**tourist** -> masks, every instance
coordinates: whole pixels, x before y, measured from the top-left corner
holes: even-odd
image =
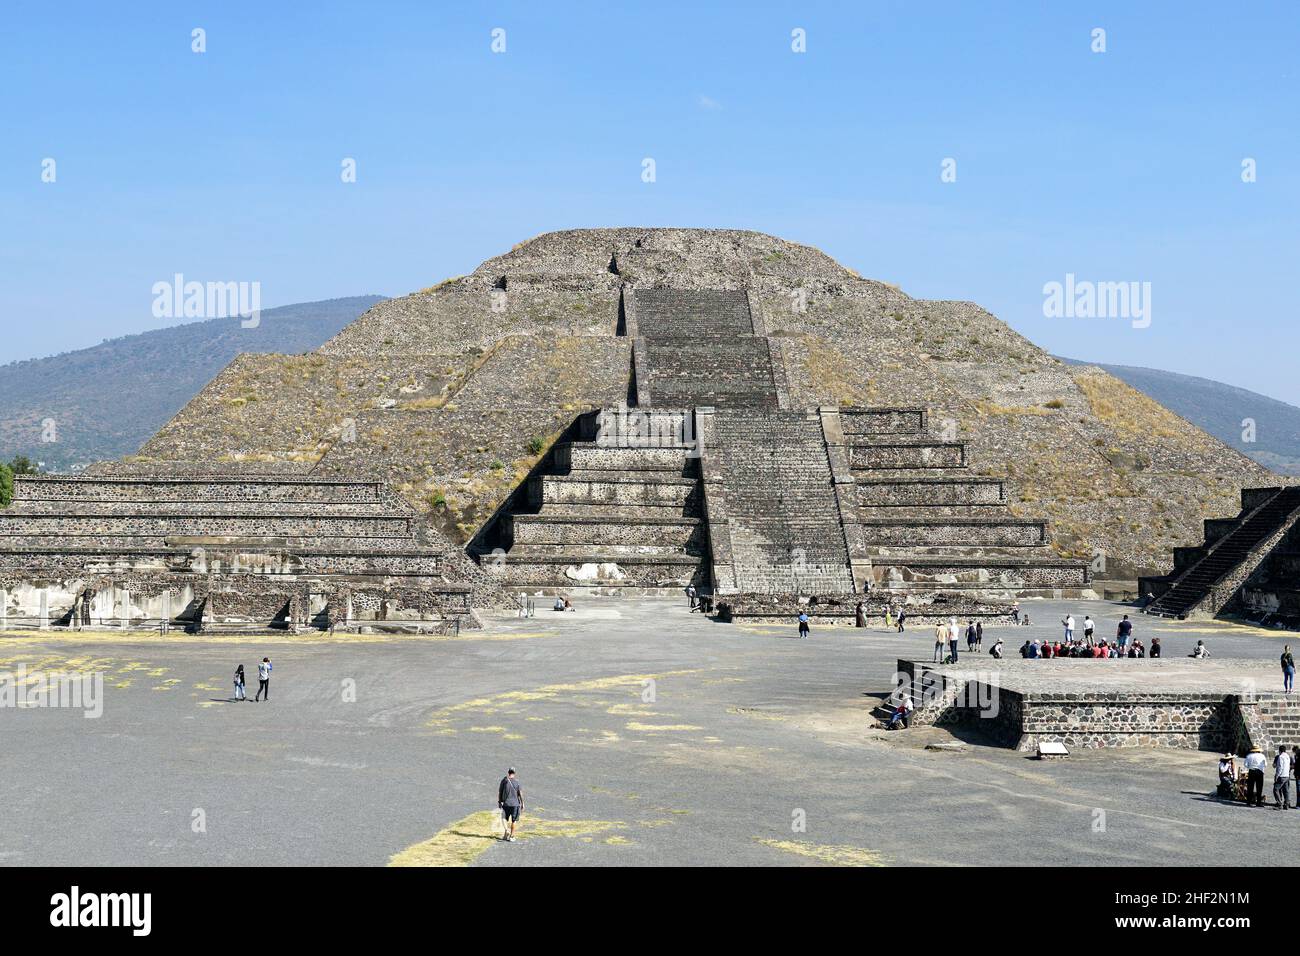
[[[1148,657],[1154,659],[1161,657],[1161,650],[1160,639],[1157,637],[1153,637]]]
[[[498,792],[498,805],[501,811],[503,820],[503,840],[510,842],[515,841],[515,827],[524,808],[524,795],[515,770],[512,766],[500,782]]]
[[[800,639],[808,639],[809,635],[809,623],[810,619],[806,611],[801,611],[798,617],[798,633]]]
[[[1284,685],[1284,693],[1288,694],[1292,692],[1295,670],[1295,664],[1293,656],[1288,645],[1285,645],[1280,660],[1283,673]],[[1300,804],[1300,791],[1297,794],[1297,803]]]
[[[563,610],[568,611],[572,611],[576,610],[569,600],[566,595],[563,600]]]
[[[234,674],[234,699],[237,701],[246,701],[245,678],[244,668],[242,663],[238,665]]]
[[[1029,658],[1031,649],[1030,641],[1027,639],[1022,645],[1019,651],[1022,658]]]
[[[1211,657],[1208,649],[1204,644],[1203,640],[1198,640],[1197,644],[1193,650],[1188,656],[1197,659],[1205,659]]]
[[[855,627],[864,629],[867,625],[865,607],[864,602],[858,602],[855,611]]]
[[[1031,623],[1029,616],[1026,612],[1021,617],[1020,623],[1024,626],[1029,626]]]
[[[1263,806],[1262,800],[1264,771],[1266,760],[1262,752],[1258,746],[1252,746],[1245,760],[1245,767],[1247,771],[1247,797],[1246,801],[1248,806]]]
[[[989,654],[995,659],[1002,659],[1003,655],[1003,642],[1000,636],[998,637],[990,649]],[[1298,789],[1297,793],[1300,793],[1300,789]]]
[[[517,616],[521,618],[527,617],[527,596],[525,592],[519,592],[517,599],[518,607],[518,612]]]
[[[1054,656],[1055,652],[1054,647],[1050,641],[1044,641],[1040,648],[1040,657],[1044,659],[1050,659]]]
[[[1104,639],[1095,645],[1092,656],[1096,659],[1104,659],[1108,657],[1109,653],[1107,644]]]
[[[1094,641],[1094,636],[1095,622],[1091,619],[1090,615],[1085,615],[1083,626],[1085,643],[1090,647]]]
[[[1219,783],[1217,793],[1220,798],[1227,799],[1232,799],[1235,791],[1236,773],[1235,762],[1231,753],[1224,753],[1219,761],[1218,768]]]
[[[1040,647],[1037,639],[1033,639],[1029,645],[1027,658],[1034,659],[1038,659],[1040,656]]]
[[[900,607],[897,617],[897,633],[904,633],[905,629],[905,622],[907,615],[905,609]]]
[[[950,662],[954,664],[958,662],[958,645],[961,629],[956,617],[951,617],[948,632],[950,656]]]
[[[941,621],[936,627],[935,634],[934,655],[933,662],[942,662],[943,656],[944,645],[947,635],[947,626]]]
[[[975,621],[976,635],[976,643],[975,647],[976,651],[982,650],[982,640],[983,630],[982,621]]]
[[[1011,609],[1011,613],[1013,624],[1019,624],[1020,616],[1020,608],[1018,601],[1012,603]]]
[[[885,629],[892,629],[893,625],[892,614],[892,605],[886,604],[884,611]]]
[[[1293,775],[1296,779],[1295,791],[1295,807],[1300,810],[1300,746],[1293,746],[1292,751],[1292,771]]]
[[[263,693],[265,693],[267,702],[269,702],[269,679],[271,675],[272,665],[268,657],[264,657],[262,661],[258,664],[259,686],[257,693],[255,697],[255,702],[260,702]]]
[[[1132,632],[1132,623],[1129,619],[1127,613],[1118,625],[1116,635],[1119,646],[1122,647],[1127,643]]]
[[[968,653],[972,653],[975,651],[976,639],[976,630],[974,621],[970,620],[966,629],[966,641],[968,648]]]
[[[914,708],[914,703],[910,693],[904,690],[901,700],[894,710],[886,726],[886,730],[894,730],[900,721],[905,730],[910,727],[910,715]]]
[[[1274,771],[1274,781],[1273,792],[1275,803],[1275,809],[1282,810],[1290,808],[1291,755],[1284,745],[1279,745],[1277,754],[1274,759],[1273,767]]]
[[[697,606],[697,591],[693,584],[690,584],[684,589],[689,602],[689,609],[694,610]]]
[[[1070,614],[1061,620],[1064,627],[1064,634],[1066,642],[1072,640],[1075,626],[1075,618]]]
[[[565,610],[565,600],[557,594],[553,607],[553,611],[561,612]]]

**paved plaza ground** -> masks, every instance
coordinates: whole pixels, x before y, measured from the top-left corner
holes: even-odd
[[[452,638],[199,638],[109,634],[0,637],[0,669],[78,670],[105,674],[104,715],[94,720],[68,709],[0,709],[0,799],[5,807],[0,862],[12,865],[135,864],[212,865],[466,863],[488,866],[563,864],[1291,864],[1300,817],[1213,801],[1216,754],[1152,750],[1094,751],[1047,763],[1001,747],[970,746],[965,752],[926,751],[925,743],[952,739],[939,728],[887,734],[874,728],[870,708],[888,690],[897,657],[929,658],[933,629],[814,627],[811,641],[797,641],[794,626],[721,625],[688,613],[683,599],[581,600],[577,613],[494,618],[486,629]],[[1134,615],[1139,638],[1159,635],[1171,660],[1206,639],[1215,661],[1272,661],[1296,635],[1231,625],[1169,622]],[[1110,636],[1126,607],[1099,602],[1029,602],[1033,628],[999,628],[1012,655],[1026,634],[1054,634],[1065,609],[1097,618],[1099,635]],[[497,783],[508,764],[519,769],[528,804],[518,843],[491,840]],[[230,674],[242,662],[256,688],[255,663],[266,654],[275,662],[271,703],[231,703]],[[1052,661],[1044,667],[1121,668],[1145,662]],[[1280,677],[1264,669],[1261,690],[1280,689]]]

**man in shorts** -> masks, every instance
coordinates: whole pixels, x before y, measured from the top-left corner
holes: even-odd
[[[498,805],[502,814],[504,834],[503,839],[508,842],[514,842],[515,827],[524,806],[524,800],[521,786],[517,778],[515,769],[511,767],[499,784],[498,799]]]

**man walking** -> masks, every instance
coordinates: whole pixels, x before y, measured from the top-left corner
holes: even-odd
[[[498,805],[502,813],[503,825],[503,841],[514,842],[516,825],[524,807],[524,796],[515,769],[511,766],[499,784],[498,797]]]
[[[697,591],[693,584],[688,584],[685,590],[689,603],[690,610],[694,610],[697,605]]]
[[[958,661],[958,645],[961,629],[956,617],[951,617],[948,628],[949,646],[951,663],[956,664]]]
[[[800,639],[807,639],[809,635],[809,617],[806,612],[801,611],[798,618],[798,631]]]
[[[1275,809],[1281,810],[1290,808],[1291,804],[1290,798],[1291,756],[1284,745],[1279,745],[1277,754],[1274,759],[1274,782],[1273,791],[1275,803]]]
[[[1086,615],[1083,624],[1085,642],[1088,647],[1092,647],[1094,643],[1094,638],[1095,622],[1091,619],[1090,615]]]
[[[1245,765],[1247,772],[1247,795],[1246,802],[1248,806],[1263,806],[1262,799],[1264,770],[1266,763],[1264,755],[1258,746],[1252,746],[1245,760]]]
[[[1071,614],[1068,614],[1062,621],[1064,628],[1064,638],[1067,643],[1072,640],[1075,626],[1075,620]]]
[[[272,665],[267,656],[258,664],[259,685],[257,693],[255,697],[255,702],[259,702],[262,698],[264,692],[269,703],[269,680],[272,669]]]
[[[1293,656],[1288,645],[1284,645],[1284,649],[1280,658],[1284,681],[1284,693],[1292,693],[1295,671],[1295,664]],[[1300,805],[1300,790],[1297,793],[1297,804]]]

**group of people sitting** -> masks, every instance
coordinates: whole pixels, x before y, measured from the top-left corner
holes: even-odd
[[[1027,641],[1020,647],[1020,655],[1026,659],[1048,658],[1082,658],[1103,659],[1161,657],[1161,649],[1159,638],[1153,638],[1149,652],[1141,641],[1135,640],[1121,644],[1117,642],[1109,643],[1104,639],[1091,644],[1084,640],[1054,641]]]

